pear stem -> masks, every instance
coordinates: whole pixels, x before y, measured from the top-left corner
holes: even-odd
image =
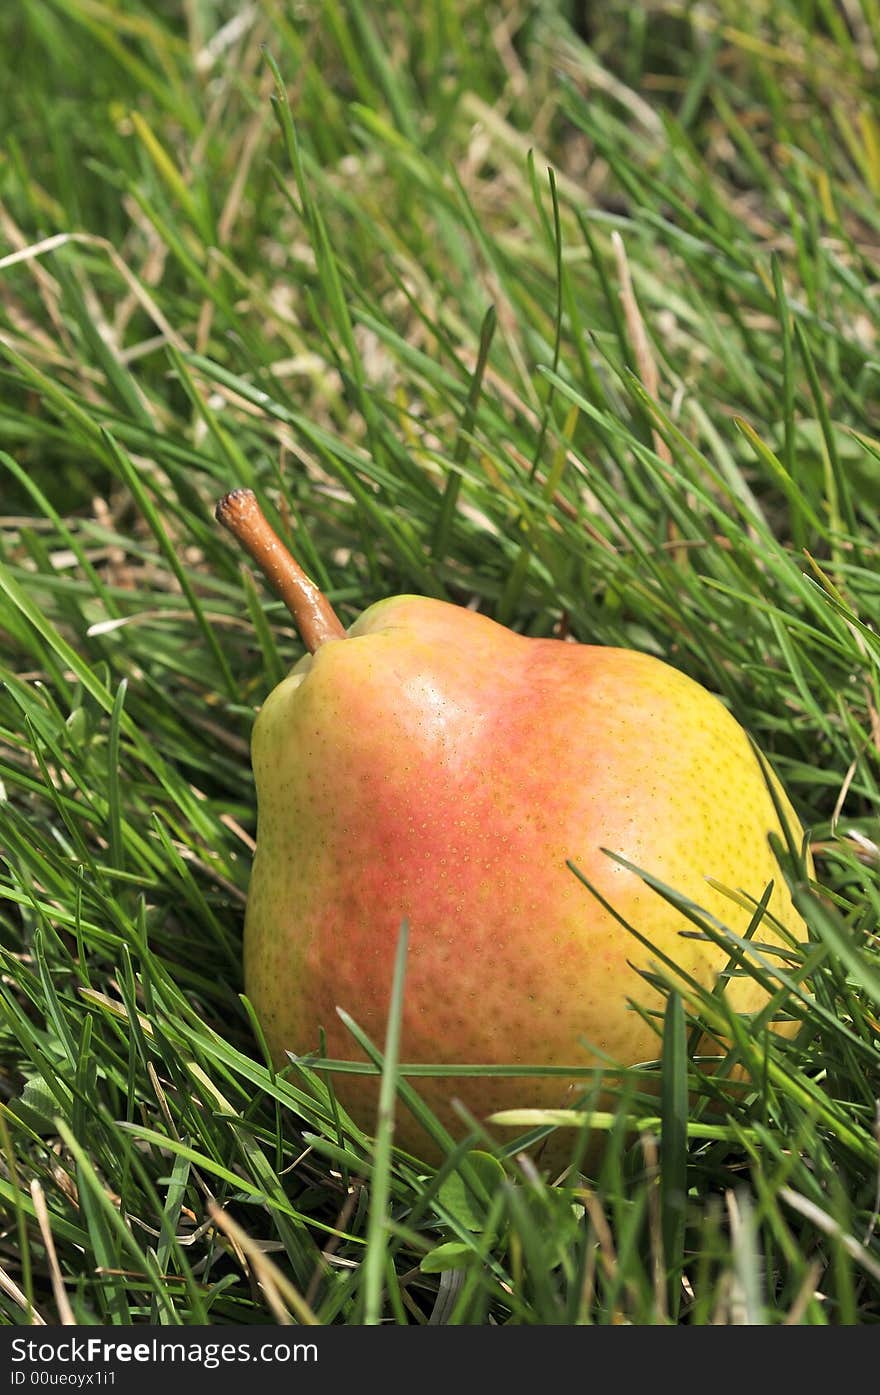
[[[252,490],[239,487],[226,495],[217,503],[215,518],[232,533],[243,546],[290,611],[302,639],[313,654],[325,642],[346,637],[346,632],[326,597],[302,569],[279,538],[265,517]]]

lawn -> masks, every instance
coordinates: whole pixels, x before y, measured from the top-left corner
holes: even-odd
[[[340,0],[21,0],[0,10],[0,408],[0,1323],[213,1324],[876,1324],[880,1319],[880,456],[878,252],[880,248],[880,8],[876,0],[614,1],[440,0],[432,7]],[[243,989],[241,936],[257,816],[248,747],[255,711],[304,650],[290,618],[213,518],[218,497],[248,486],[347,626],[374,600],[406,591],[471,606],[522,633],[637,649],[666,660],[717,694],[768,756],[808,833],[777,844],[779,869],[806,923],[805,937],[777,956],[732,935],[693,907],[694,929],[730,950],[730,974],[757,977],[772,1005],[754,1021],[736,1015],[720,983],[669,994],[653,1060],[608,1076],[613,1109],[590,1094],[560,1129],[572,1166],[541,1168],[545,1118],[512,1128],[463,1119],[455,1142],[435,1127],[439,1170],[346,1121],[321,1055],[273,1068]],[[419,1110],[418,1076],[403,1075],[373,1046],[398,1111]],[[699,1049],[706,1027],[727,1046],[722,1065],[710,1070]]]

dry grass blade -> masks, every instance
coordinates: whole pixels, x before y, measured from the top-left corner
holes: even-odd
[[[29,1318],[32,1325],[43,1326],[47,1325],[45,1320],[37,1310],[29,1304],[26,1296],[20,1288],[1,1266],[0,1268],[0,1289],[4,1292],[25,1312],[29,1314]]]
[[[53,1291],[62,1325],[75,1325],[77,1321],[69,1301],[59,1264],[43,1189],[38,1179],[32,1179],[30,1188],[37,1220],[46,1250],[47,1261],[49,1266]]]
[[[880,1264],[855,1237],[847,1233],[835,1219],[810,1200],[795,1192],[789,1187],[780,1188],[780,1199],[814,1224],[822,1232],[837,1239],[850,1257],[876,1280],[880,1281]]]
[[[275,1318],[281,1325],[289,1325],[295,1322],[305,1325],[320,1325],[319,1320],[294,1285],[268,1257],[257,1242],[244,1231],[225,1210],[213,1202],[209,1204],[209,1211],[218,1228],[227,1235],[235,1248],[244,1257]]]
[[[633,285],[632,277],[624,243],[620,233],[615,230],[611,235],[620,286],[619,292],[631,345],[635,355],[639,378],[652,401],[659,401],[659,375]],[[672,455],[668,445],[656,428],[651,428],[655,452],[664,463],[671,463]]]

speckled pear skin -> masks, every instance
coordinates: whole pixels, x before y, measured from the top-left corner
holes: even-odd
[[[657,1059],[658,1038],[626,1002],[630,997],[656,1009],[660,1000],[633,968],[652,959],[565,866],[571,859],[615,908],[682,968],[709,986],[726,961],[722,950],[679,933],[692,928],[668,903],[600,850],[609,848],[699,904],[737,932],[745,930],[750,914],[711,885],[708,878],[757,898],[773,879],[770,911],[800,939],[804,932],[767,841],[779,822],[747,734],[713,695],[669,665],[639,652],[523,637],[472,611],[431,599],[402,595],[371,606],[344,639],[325,643],[270,694],[256,721],[252,754],[258,797],[258,835],[245,926],[245,984],[276,1062],[318,1048],[321,1025],[332,1057],[361,1056],[334,1009],[343,1006],[376,1043],[382,1044],[399,926],[406,916],[410,929],[401,1060],[414,1062],[590,1065],[584,1040],[623,1065]],[[571,1105],[574,1097],[565,1078],[418,1079],[418,1091],[457,1137],[464,1131],[448,1101],[456,1096],[479,1118],[506,1107]],[[368,1134],[374,1132],[376,1092],[368,1078],[337,1075],[333,1082],[343,1104]],[[399,1108],[395,1138],[400,1147],[430,1159],[429,1141],[405,1109]],[[733,979],[728,989],[738,1011],[755,1011],[764,999],[757,983]],[[790,826],[799,831],[797,816],[781,795]],[[772,939],[766,921],[758,938]]]

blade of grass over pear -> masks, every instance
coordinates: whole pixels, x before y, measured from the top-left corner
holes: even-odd
[[[366,1234],[366,1249],[363,1263],[364,1321],[365,1325],[376,1325],[381,1321],[383,1286],[386,1276],[386,1254],[388,1223],[387,1210],[390,1192],[389,1175],[394,1128],[395,1099],[397,1091],[396,1075],[398,1062],[404,998],[409,927],[405,920],[400,927],[382,1063],[382,1072],[379,1096],[369,1221]]]
[[[683,1269],[687,1195],[688,1072],[685,1019],[681,998],[674,990],[668,997],[665,1011],[662,1057],[660,1169],[660,1196],[663,1257],[666,1270],[670,1313],[675,1319],[680,1308],[681,1274]]]

